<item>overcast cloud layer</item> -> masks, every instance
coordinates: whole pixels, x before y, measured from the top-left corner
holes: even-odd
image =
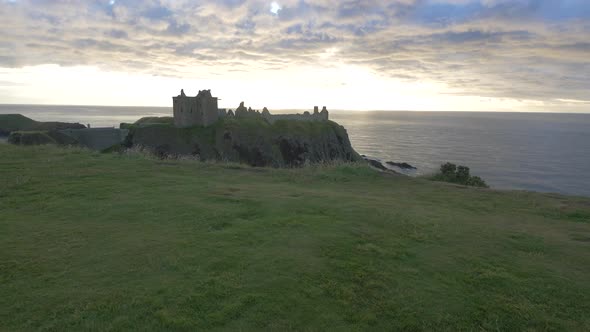
[[[227,72],[265,70],[283,70],[299,66],[330,66],[334,61],[373,69],[381,75],[411,82],[426,80],[445,83],[462,95],[539,100],[544,101],[584,102],[590,98],[590,0],[397,0],[393,1],[279,0],[275,2],[254,0],[194,1],[172,0],[110,0],[98,1],[66,0],[0,0],[0,67],[11,68],[43,64],[58,64],[64,66],[89,65],[108,70],[187,78],[203,75],[222,75]]]

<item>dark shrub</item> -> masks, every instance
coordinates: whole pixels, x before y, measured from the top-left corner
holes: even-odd
[[[458,166],[457,169],[456,173],[456,177],[457,181],[461,182],[465,182],[469,180],[470,176],[470,172],[469,167],[463,166]]]
[[[448,162],[446,163],[441,165],[440,170],[441,174],[448,176],[456,174],[455,173],[456,169],[456,165]]]
[[[479,177],[477,176],[472,176],[467,180],[466,185],[471,186],[487,188],[489,187],[485,181]]]
[[[436,181],[440,181],[460,184],[463,185],[471,186],[488,188],[488,186],[484,180],[477,176],[471,176],[469,167],[465,166],[457,166],[454,164],[448,162],[441,165],[440,172],[430,177],[431,180]]]

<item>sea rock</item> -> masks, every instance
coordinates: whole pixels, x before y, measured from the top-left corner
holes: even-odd
[[[372,159],[365,159],[370,165],[378,169],[383,170],[387,170],[387,169],[380,161]]]
[[[386,164],[397,167],[401,169],[408,170],[416,170],[417,168],[405,162],[399,163],[391,161],[387,161]]]
[[[373,167],[383,171],[387,171],[389,169],[383,165],[379,160],[368,157],[364,155],[361,155],[361,158],[366,161],[369,165]]]

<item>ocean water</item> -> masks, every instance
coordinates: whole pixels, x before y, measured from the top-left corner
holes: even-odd
[[[444,162],[452,162],[470,167],[472,174],[480,176],[495,189],[514,189],[590,196],[590,114],[509,113],[443,112],[373,112],[331,111],[330,118],[346,128],[356,152],[385,161],[407,162],[419,169],[407,174],[416,175],[432,173]],[[132,122],[143,116],[171,116],[171,108],[159,107],[48,106],[30,105],[0,105],[0,114],[19,113],[40,121],[66,121],[90,124],[94,127],[118,126],[120,122]]]

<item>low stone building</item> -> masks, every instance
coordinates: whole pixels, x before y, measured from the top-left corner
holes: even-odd
[[[212,96],[210,90],[200,90],[196,97],[187,97],[182,89],[181,94],[173,98],[173,105],[174,125],[177,127],[208,126],[218,121],[219,117],[218,102],[218,98]]]

